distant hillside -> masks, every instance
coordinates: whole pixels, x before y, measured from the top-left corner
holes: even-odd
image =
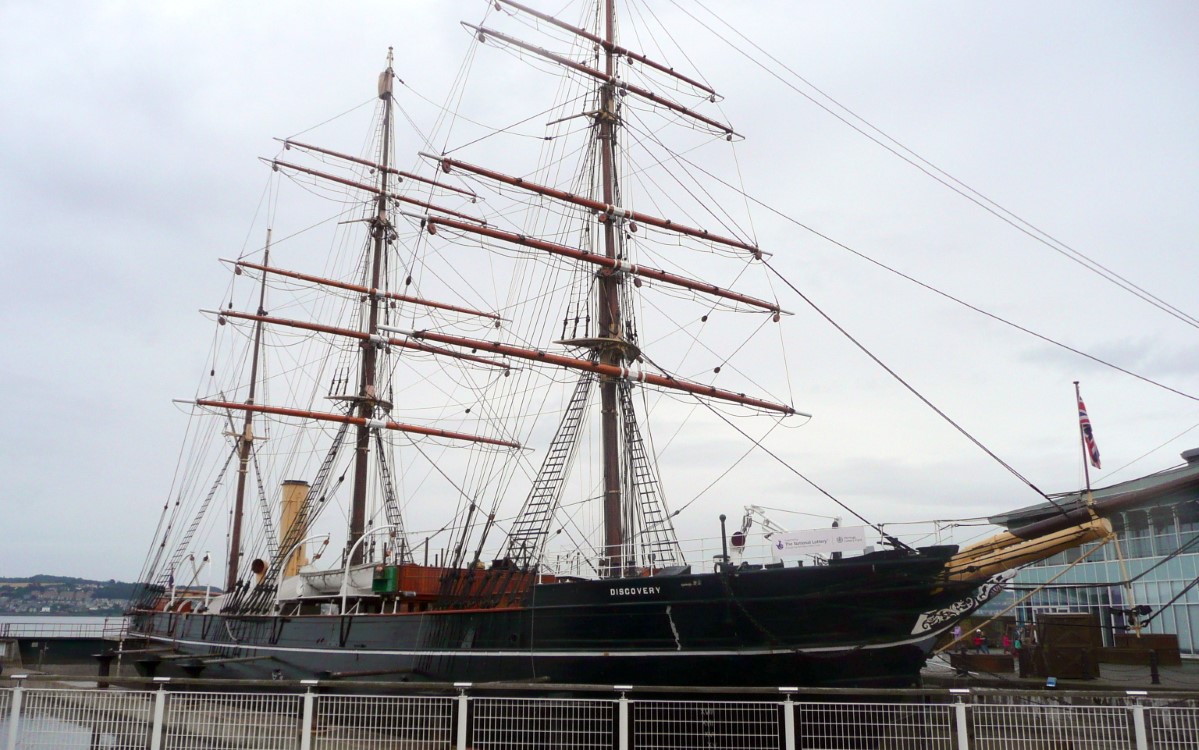
[[[117,581],[113,578],[105,581],[73,577],[39,574],[23,578],[0,577],[0,587],[25,588],[36,586],[43,587],[50,586],[61,589],[88,589],[95,598],[125,599],[131,598],[137,584]]]
[[[118,614],[132,597],[137,584],[117,581],[113,578],[105,581],[63,576],[36,575],[28,577],[0,577],[0,614]]]
[[[90,581],[86,579],[62,576],[56,576],[41,574],[21,578],[19,577],[12,578],[4,577],[0,577],[0,584],[45,583],[98,583],[98,581]]]

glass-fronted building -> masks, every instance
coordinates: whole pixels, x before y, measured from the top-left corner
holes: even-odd
[[[1184,465],[1138,479],[1092,491],[1096,503],[1119,506],[1120,510],[1109,516],[1119,544],[1099,542],[1068,550],[1021,569],[1006,593],[987,608],[992,611],[1005,608],[1041,584],[1048,584],[1013,611],[1018,625],[1034,623],[1041,613],[1094,613],[1099,616],[1105,645],[1114,645],[1114,634],[1126,632],[1133,616],[1128,611],[1141,606],[1142,633],[1177,634],[1183,656],[1199,657],[1199,449],[1183,452]],[[994,524],[1016,529],[1061,512],[1048,502],[988,519]],[[1053,498],[1057,505],[1068,510],[1083,506],[1086,493],[1073,493]]]

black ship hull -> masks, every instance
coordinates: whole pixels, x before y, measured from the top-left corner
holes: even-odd
[[[945,583],[944,564],[955,548],[926,548],[917,554],[879,553],[819,566],[563,582],[531,586],[519,606],[442,609],[411,613],[289,616],[135,611],[133,633],[195,657],[164,660],[159,668],[211,677],[307,679],[370,679],[446,682],[537,682],[620,685],[804,686],[837,685],[900,686],[914,684],[936,637],[978,606],[977,584]]]

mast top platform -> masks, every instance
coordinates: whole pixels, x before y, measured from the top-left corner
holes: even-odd
[[[624,338],[608,336],[597,336],[595,337],[584,337],[558,340],[553,343],[565,346],[589,349],[594,351],[617,350],[626,361],[637,361],[641,355],[641,349]]]

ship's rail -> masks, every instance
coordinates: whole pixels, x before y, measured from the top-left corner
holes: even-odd
[[[772,549],[771,538],[767,538],[759,527],[753,526],[741,547],[733,546],[731,539],[734,527],[728,529],[729,539],[722,541],[718,536],[679,539],[679,545],[684,558],[696,573],[712,571],[727,551],[731,564],[758,566],[778,564],[779,560]],[[884,528],[887,534],[912,547],[921,547],[946,544],[965,544],[977,541],[998,531],[998,527],[956,526],[948,522],[914,522],[890,525]],[[596,575],[596,561],[602,557],[601,551],[597,549],[588,551],[574,551],[567,553],[548,552],[542,563],[542,570],[553,574],[592,577]],[[867,544],[862,550],[841,552],[843,558],[857,557],[868,550],[888,549],[888,545],[879,539],[877,532],[870,530],[867,534]],[[806,565],[823,564],[823,557],[806,555],[799,559],[786,559],[785,566],[792,567],[801,561]]]
[[[250,747],[276,750],[430,748],[489,750],[493,748],[556,748],[586,750],[737,748],[742,750],[883,748],[887,750],[948,750],[1080,747],[1096,750],[1199,748],[1199,693],[1039,692],[1004,690],[813,690],[703,691],[674,688],[666,694],[627,687],[523,686],[520,698],[497,690],[504,686],[391,686],[391,690],[341,683],[257,683],[249,693],[246,684],[193,680],[125,681],[123,690],[66,689],[19,677],[0,690],[0,750],[34,747],[112,747],[153,750],[188,747]]]
[[[72,622],[63,618],[58,618],[25,622],[8,622],[0,623],[0,639],[63,638],[121,640],[127,631],[128,621],[123,617],[106,617],[101,623],[90,619],[78,622]]]

